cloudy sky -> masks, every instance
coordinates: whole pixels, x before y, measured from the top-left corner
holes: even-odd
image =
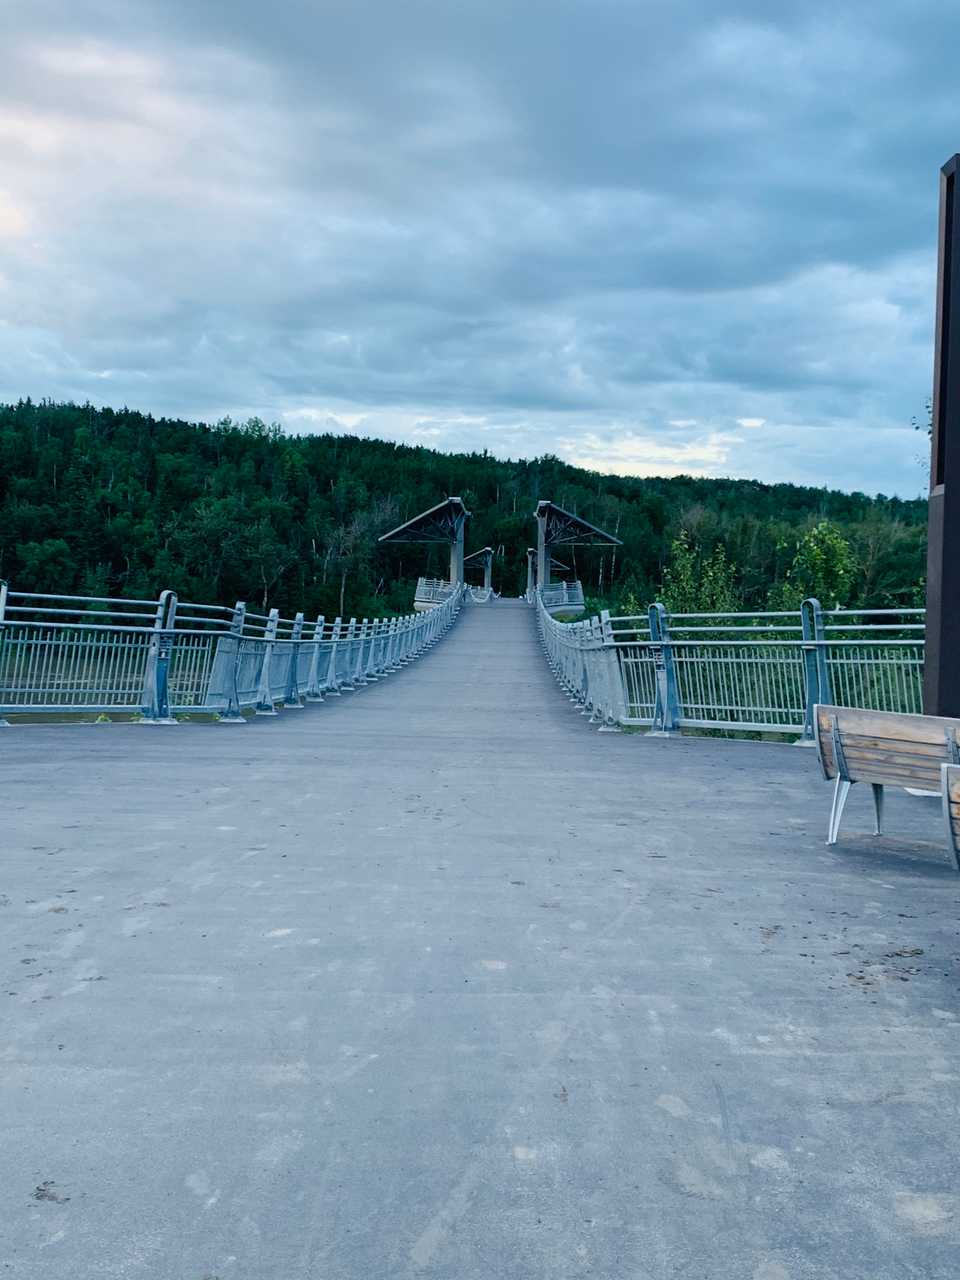
[[[960,145],[960,9],[938,0],[722,4],[688,0],[33,0],[0,8],[0,397],[72,398],[204,419],[257,414],[296,432],[331,428],[513,457],[549,453],[616,473],[754,476],[915,496],[925,484],[912,416],[922,416],[931,381],[938,168]]]

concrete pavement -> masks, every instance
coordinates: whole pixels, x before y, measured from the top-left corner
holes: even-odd
[[[0,956],[1,1274],[24,1280],[415,1280],[668,1280],[953,1280],[960,1260],[960,1009],[957,997],[959,880],[947,861],[935,802],[891,795],[884,839],[869,837],[870,792],[852,794],[839,846],[823,846],[829,793],[811,752],[774,744],[596,734],[563,697],[546,668],[525,606],[468,607],[453,632],[419,663],[360,692],[246,726],[27,726],[0,731]]]

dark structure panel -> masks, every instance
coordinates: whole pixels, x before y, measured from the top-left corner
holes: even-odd
[[[926,635],[924,681],[924,710],[929,715],[960,716],[960,208],[955,194],[960,155],[956,155],[941,169],[936,337],[931,450],[931,485],[929,501]]]
[[[459,497],[449,498],[383,535],[379,538],[380,542],[427,543],[452,543],[456,540],[470,514]]]

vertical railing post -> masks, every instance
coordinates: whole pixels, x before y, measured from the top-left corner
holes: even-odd
[[[602,650],[602,631],[599,618],[592,616],[575,625],[579,628],[579,643],[584,654],[584,668],[588,673],[585,683],[585,709],[588,713],[588,721],[592,724],[602,724],[606,681],[605,659]],[[552,622],[549,614],[544,609],[544,624],[545,634],[553,638],[554,644],[559,645],[559,635],[556,623]]]
[[[369,640],[368,649],[364,666],[366,678],[372,681],[378,680],[377,663],[377,655],[381,624],[379,619],[371,619],[369,626]]]
[[[802,638],[801,645],[804,673],[804,718],[801,741],[812,744],[814,735],[813,714],[814,705],[819,701],[818,693],[819,689],[817,650],[817,616],[820,610],[819,602],[814,598],[806,598],[801,603],[800,610]]]
[[[332,625],[327,672],[324,684],[324,693],[328,696],[342,696],[336,668],[338,649],[338,643],[341,635],[342,625],[342,618],[337,615]]]
[[[6,580],[0,579],[0,670],[2,670],[4,644],[5,640],[6,628],[4,624],[6,606],[8,591],[8,584]],[[9,727],[9,723],[0,713],[0,727]]]
[[[352,646],[354,644],[358,625],[355,617],[351,617],[346,626],[345,637],[347,644],[347,649],[345,661],[345,679],[338,685],[342,690],[352,691],[356,690],[355,675],[355,655]]]
[[[320,656],[324,627],[324,615],[320,614],[314,623],[313,638],[313,649],[307,683],[306,700],[312,702],[320,702],[324,700],[319,681]]]
[[[358,632],[359,638],[353,680],[354,686],[361,686],[367,684],[367,679],[365,663],[365,644],[368,634],[368,618],[363,618],[359,626]]]
[[[804,724],[801,741],[813,742],[814,737],[813,707],[816,703],[829,704],[833,701],[829,668],[827,643],[822,608],[818,599],[810,597],[801,602],[801,620],[804,667],[805,701]]]
[[[378,680],[381,674],[380,654],[382,650],[383,619],[373,619],[371,623],[371,637],[367,663],[368,679]]]
[[[607,685],[607,704],[604,710],[604,724],[601,731],[610,731],[619,730],[620,725],[626,718],[626,703],[621,669],[609,610],[603,609],[600,615],[600,628],[603,648],[601,656],[604,663]]]
[[[173,724],[177,721],[170,715],[168,681],[176,613],[177,597],[175,593],[165,589],[159,596],[154,617],[153,631],[148,650],[142,701],[143,723],[156,724]]]
[[[602,656],[592,642],[594,636],[595,624],[594,619],[585,619],[577,623],[579,651],[581,655],[581,692],[582,715],[587,716],[592,723],[596,718],[594,711],[599,692],[602,688],[602,675],[600,667]]]
[[[651,641],[651,651],[655,669],[656,691],[653,725],[650,733],[661,736],[678,733],[681,711],[673,654],[666,609],[660,602],[649,606],[648,613]]]
[[[270,610],[265,630],[257,700],[255,712],[259,716],[274,716],[278,714],[274,704],[271,683],[271,675],[272,661],[279,621],[279,611],[275,608]]]
[[[290,654],[288,666],[284,705],[285,709],[302,709],[302,704],[299,693],[298,670],[304,623],[304,612],[298,612],[295,616],[290,638]]]
[[[388,674],[391,668],[392,639],[393,619],[384,618],[379,621],[379,631],[376,664],[376,673],[380,676]]]
[[[818,701],[825,703],[833,703],[832,683],[829,662],[829,643],[827,639],[823,614],[820,604],[816,601],[815,617],[818,661],[817,666],[819,693]]]
[[[222,697],[227,703],[220,717],[220,723],[245,724],[245,719],[241,713],[239,694],[239,674],[241,665],[246,606],[244,601],[236,601],[228,631],[218,637],[211,676],[209,697],[212,705],[212,697]]]
[[[372,681],[378,680],[377,665],[377,650],[381,624],[379,619],[371,619],[368,625],[368,646],[364,663],[364,672],[365,680]]]
[[[604,624],[600,616],[596,615],[589,620],[589,627],[592,638],[592,647],[593,659],[596,669],[594,682],[597,695],[595,701],[594,721],[598,722],[601,730],[607,725],[611,698],[611,674],[605,647]]]
[[[397,655],[399,624],[399,619],[393,617],[390,621],[386,651],[385,658],[385,669],[388,673],[397,670]]]

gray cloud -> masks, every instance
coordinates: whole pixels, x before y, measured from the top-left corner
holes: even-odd
[[[937,167],[955,147],[960,91],[951,66],[960,20],[933,3],[807,4],[782,15],[767,4],[645,4],[632,0],[532,0],[520,7],[489,0],[325,3],[56,3],[39,0],[4,32],[5,72],[0,88],[0,396],[68,396],[191,416],[257,413],[295,430],[344,429],[517,455],[551,450],[593,466],[624,471],[747,475],[911,494],[921,490],[920,439],[909,427],[930,389]]]

